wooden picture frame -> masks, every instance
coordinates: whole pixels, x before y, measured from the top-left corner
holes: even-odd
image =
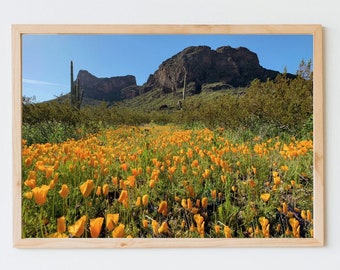
[[[234,247],[318,247],[324,245],[324,166],[323,125],[323,42],[321,25],[309,24],[305,25],[16,25],[12,25],[13,73],[13,246],[17,248],[211,248]],[[23,192],[22,187],[24,179],[22,179],[22,84],[22,37],[26,34],[132,34],[212,34],[218,34],[281,35],[289,34],[294,35],[313,35],[313,41],[313,211],[313,236],[308,238],[199,238],[111,238],[22,238],[22,206]]]

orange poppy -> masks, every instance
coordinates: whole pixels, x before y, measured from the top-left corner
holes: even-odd
[[[125,232],[124,233],[125,225],[121,223],[112,231],[112,237],[115,238],[121,238],[123,237]]]
[[[68,227],[68,230],[70,234],[74,237],[81,237],[85,230],[85,224],[87,220],[87,219],[86,215],[84,215],[72,225]]]
[[[153,231],[153,232],[156,236],[158,233],[159,224],[156,220],[152,220],[152,224],[151,224]]]
[[[135,187],[136,180],[135,176],[131,175],[133,176],[128,176],[127,179],[130,187],[133,188]]]
[[[169,228],[167,223],[165,220],[161,225],[158,230],[158,233],[167,233]]]
[[[102,192],[104,196],[107,196],[109,192],[109,185],[108,184],[104,184],[102,188]]]
[[[96,190],[96,195],[99,196],[101,195],[102,190],[101,186],[98,186]]]
[[[193,203],[191,199],[189,197],[187,200],[187,206],[188,210],[191,210],[193,207]]]
[[[95,219],[90,219],[90,233],[92,238],[97,238],[100,234],[101,231],[104,218],[103,217],[99,217]]]
[[[149,224],[148,220],[144,219],[143,219],[142,223],[144,228],[148,228],[148,224]]]
[[[203,199],[202,197],[201,205],[202,203],[202,208],[206,208],[208,204],[208,199],[209,198],[205,197]]]
[[[224,226],[224,233],[226,238],[232,238],[232,231],[229,226]]]
[[[59,192],[60,196],[64,199],[68,196],[69,192],[69,189],[67,185],[65,184],[63,184],[60,191]]]
[[[222,228],[218,225],[215,225],[214,227],[216,234],[219,234],[221,229]]]
[[[294,238],[299,238],[300,236],[300,226],[299,221],[295,218],[291,218],[290,217],[289,222],[292,228]]]
[[[260,195],[261,200],[264,202],[268,202],[270,198],[270,194],[268,193],[264,193]]]
[[[54,172],[54,168],[52,167],[47,167],[45,170],[45,174],[46,178],[50,178],[51,177],[53,172]]]
[[[106,228],[110,231],[114,229],[115,225],[117,225],[119,220],[119,213],[115,213],[117,214],[107,214],[106,219]]]
[[[23,196],[27,199],[30,199],[28,200],[32,199],[33,195],[34,194],[30,191],[31,192],[25,192]]]
[[[139,195],[136,200],[135,206],[139,207],[141,203],[141,198]]]
[[[125,201],[128,197],[128,192],[126,190],[122,190],[120,195],[118,199],[118,202],[122,202],[121,203]]]
[[[217,191],[215,190],[211,190],[211,195],[214,200],[216,200],[217,196]]]
[[[165,201],[163,201],[159,204],[158,213],[162,213],[163,216],[166,216],[168,211],[167,202]]]
[[[36,187],[36,182],[37,184],[36,179],[27,179],[24,183],[24,185],[30,187],[32,189]]]
[[[142,201],[143,206],[147,206],[148,204],[148,196],[146,193],[144,196],[143,194]]]
[[[81,192],[84,197],[88,197],[92,191],[95,187],[93,180],[90,179],[88,180],[81,185],[80,184],[80,188],[79,186]]]
[[[43,185],[40,187],[36,187],[32,189],[33,194],[35,201],[38,205],[43,205],[47,200],[47,194],[50,188],[48,185]]]
[[[57,232],[60,233],[64,233],[66,230],[66,220],[64,216],[63,216],[57,219]]]

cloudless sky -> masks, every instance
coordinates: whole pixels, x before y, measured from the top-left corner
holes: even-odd
[[[302,60],[308,61],[313,59],[313,35],[217,35],[213,34],[187,35],[139,35],[135,34],[121,35],[115,34],[111,35],[47,34],[24,34],[22,40],[22,77],[23,95],[29,97],[35,96],[37,102],[48,100],[60,95],[70,92],[70,63],[72,59],[74,66],[74,77],[76,78],[79,70],[86,70],[97,77],[108,77],[130,75],[135,75],[138,85],[145,83],[150,75],[154,73],[162,62],[189,46],[206,45],[214,49],[223,46],[230,46],[234,48],[244,46],[258,55],[260,65],[265,68],[283,72],[285,67],[289,73],[295,74]]]

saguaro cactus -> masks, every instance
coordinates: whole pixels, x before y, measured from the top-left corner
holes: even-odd
[[[183,84],[182,97],[183,102],[185,99],[187,84],[187,72],[185,68],[183,68],[184,70],[184,75]]]
[[[83,91],[80,90],[80,83],[79,78],[78,78],[75,83],[73,76],[73,61],[71,61],[70,68],[71,86],[71,105],[77,109],[79,110],[82,102],[83,96]]]

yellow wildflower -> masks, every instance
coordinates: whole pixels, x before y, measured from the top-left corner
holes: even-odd
[[[159,224],[156,220],[152,220],[152,224],[151,224],[153,231],[154,234],[157,235],[158,235],[158,232]]]
[[[114,213],[116,214],[107,214],[106,217],[106,228],[110,231],[114,229],[115,225],[117,225],[119,220],[119,213]]]
[[[203,197],[201,201],[202,207],[202,208],[206,208],[208,204],[208,198],[207,197]]]
[[[59,192],[60,196],[64,199],[68,196],[69,192],[70,192],[68,186],[65,184],[63,184],[60,191]]]
[[[40,187],[36,187],[32,189],[33,194],[35,201],[38,205],[43,205],[47,200],[47,194],[50,188],[48,185],[43,185]]]
[[[264,193],[260,195],[261,200],[264,202],[268,202],[270,198],[271,195],[268,193]]]
[[[161,225],[158,230],[158,233],[167,233],[169,228],[167,223],[165,220]]]
[[[87,220],[87,219],[86,215],[84,215],[72,225],[68,227],[68,230],[70,234],[74,237],[79,237],[84,233],[85,229],[85,224]]]
[[[226,238],[232,238],[232,231],[229,226],[224,226],[224,234]]]
[[[57,232],[60,233],[64,233],[66,230],[66,220],[64,216],[63,216],[57,219]]]
[[[102,192],[104,196],[107,196],[109,192],[109,185],[108,184],[104,184],[102,188]]]
[[[125,230],[125,225],[121,223],[112,231],[112,237],[115,238],[121,238],[123,237],[125,233],[124,228]]]
[[[121,203],[127,199],[128,197],[128,192],[126,190],[122,190],[120,195],[118,199],[118,202],[122,202]]]
[[[167,201],[163,201],[159,204],[158,213],[160,213],[164,216],[166,216],[168,211]]]
[[[291,225],[294,238],[299,238],[300,236],[300,228],[299,221],[295,218],[290,218],[289,221],[290,225]]]
[[[88,197],[92,191],[95,187],[93,180],[90,179],[88,180],[81,185],[80,184],[80,188],[79,186],[81,192],[84,197]]]
[[[100,234],[102,227],[102,226],[104,219],[103,217],[97,217],[99,218],[91,219],[90,220],[90,233],[92,238],[97,238]]]

